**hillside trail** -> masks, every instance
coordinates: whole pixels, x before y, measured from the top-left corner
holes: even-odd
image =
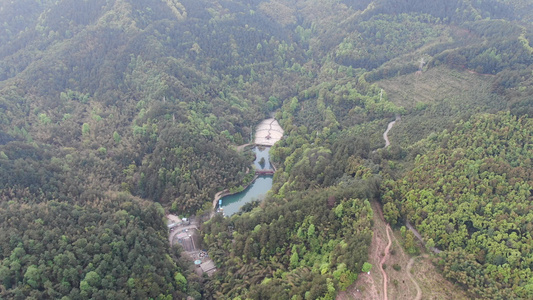
[[[252,145],[253,144],[248,143],[246,144],[240,145],[236,147],[236,151],[238,152],[242,152],[240,151],[244,150],[245,147]]]
[[[388,292],[387,294],[388,288],[388,278],[386,273],[384,269],[383,270],[383,265],[389,257],[390,251],[389,251],[392,244],[392,240],[391,240],[389,232],[390,228],[389,224],[387,224],[385,229],[387,235],[388,243],[384,251],[385,255],[381,258],[379,266],[383,277],[383,298],[384,300],[388,300]]]
[[[383,134],[383,138],[385,141],[385,148],[389,146],[390,146],[390,142],[388,136],[389,131],[390,131],[395,124],[396,122],[401,120],[401,116],[400,115],[396,115],[396,119],[388,124],[386,131]]]
[[[375,153],[377,150],[384,149],[390,146],[390,144],[391,144],[389,139],[388,136],[389,131],[391,130],[396,123],[396,122],[401,120],[401,116],[400,115],[396,115],[396,119],[388,124],[387,128],[383,134],[383,138],[385,142],[385,146],[381,148],[373,150],[372,153]]]
[[[416,258],[418,258],[418,256],[416,257],[412,257],[409,261],[406,270],[406,272],[409,278],[413,283],[417,291],[417,296],[416,294],[415,300],[421,300],[422,298],[422,292],[420,287],[416,281],[414,279],[411,274],[411,269],[413,265]]]
[[[405,222],[406,226],[414,235],[422,244],[422,245],[426,245],[426,244],[419,232],[407,221]],[[441,250],[435,247],[431,247],[430,249],[433,253],[438,254],[442,252]]]
[[[384,257],[380,261],[380,269],[383,276],[383,290],[384,300],[388,300],[388,279],[386,273],[383,268],[383,264],[385,263],[388,258],[390,254],[390,247],[393,241],[398,245],[400,244],[396,237],[392,234],[392,239],[389,233],[389,229],[392,233],[392,231],[389,224],[385,221],[383,213],[381,207],[377,201],[373,201],[372,204],[374,211],[377,212],[379,218],[382,223],[386,225],[386,231],[388,240],[388,244],[384,251],[385,253]],[[416,281],[411,274],[411,270],[413,265],[415,261],[419,256],[415,256],[417,257],[412,257],[409,261],[405,271],[407,275],[415,287],[417,292],[415,300],[422,300],[422,291],[419,285]],[[400,252],[401,255],[405,256],[405,252],[401,251]],[[379,256],[379,253],[374,253],[375,256]]]
[[[376,204],[377,210],[379,214],[380,219],[386,224],[386,231],[388,240],[388,244],[385,250],[385,256],[381,259],[380,263],[380,267],[383,277],[384,300],[388,300],[387,290],[388,284],[387,275],[383,268],[384,263],[390,254],[389,251],[392,241],[389,234],[390,226],[384,219],[383,213],[381,209],[377,203]],[[415,281],[410,272],[415,260],[418,257],[412,257],[409,261],[406,270],[407,275],[414,285],[417,291],[417,296],[416,294],[415,300],[422,300],[422,292],[417,282]],[[401,120],[400,115],[396,115],[396,119],[388,124],[386,131],[382,134],[385,141],[385,148],[390,146],[390,142],[388,138],[388,134],[397,121]]]

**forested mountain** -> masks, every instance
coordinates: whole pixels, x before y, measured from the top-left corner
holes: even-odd
[[[531,128],[533,108],[533,1],[513,1],[301,0],[172,0],[16,1],[0,0],[0,228],[0,298],[26,299],[151,298],[193,298],[330,299],[353,282],[367,258],[373,214],[369,202],[381,200],[389,222],[400,226],[408,219],[441,250],[443,274],[469,288],[473,296],[509,295],[518,298],[531,296],[527,206],[531,199]],[[164,210],[184,215],[208,212],[215,192],[244,185],[251,157],[233,149],[248,142],[254,125],[273,113],[287,134],[270,152],[278,168],[271,193],[263,203],[251,205],[230,219],[215,217],[203,226],[205,244],[220,270],[210,279],[194,276],[176,249],[168,247],[163,219]],[[392,146],[383,150],[382,133],[390,121],[401,115],[402,120],[391,133]],[[431,189],[433,206],[428,208],[420,195]],[[468,191],[482,180],[489,180],[484,191]],[[477,210],[488,205],[495,208],[489,215]],[[467,204],[471,208],[443,223]],[[455,239],[466,236],[480,239],[461,242]],[[475,165],[465,171],[462,164]],[[440,163],[442,168],[426,169]]]

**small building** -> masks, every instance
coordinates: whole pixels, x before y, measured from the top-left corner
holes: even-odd
[[[183,250],[188,252],[193,251],[195,251],[194,236],[192,235],[187,231],[185,232],[181,232],[176,235],[177,242],[182,246]]]
[[[212,260],[208,260],[200,264],[200,267],[205,274],[206,272],[209,276],[211,275],[216,271],[216,267],[213,261]]]

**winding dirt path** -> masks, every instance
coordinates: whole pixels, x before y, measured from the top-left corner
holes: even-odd
[[[389,224],[387,224],[386,227],[386,231],[388,242],[388,243],[384,251],[385,254],[381,260],[379,265],[383,278],[383,298],[384,300],[388,300],[388,296],[387,292],[388,288],[388,278],[386,273],[384,269],[383,270],[383,265],[388,258],[390,253],[389,251],[392,243],[389,232],[390,228]]]
[[[390,131],[397,121],[401,120],[401,119],[400,115],[396,115],[396,119],[388,124],[386,131],[383,134],[383,139],[385,140],[385,144],[384,148],[390,146],[390,142],[388,136],[389,131]]]
[[[406,226],[425,247],[426,244],[423,239],[419,232],[407,221],[405,222]],[[430,250],[436,254],[438,254],[442,252],[441,250],[435,247],[431,247]]]
[[[388,277],[386,273],[383,268],[383,264],[386,262],[389,257],[390,253],[390,248],[393,241],[398,245],[400,245],[399,242],[393,234],[389,224],[385,221],[382,210],[380,206],[377,202],[372,202],[374,211],[376,211],[381,222],[382,222],[386,225],[385,229],[387,234],[388,244],[384,251],[385,255],[381,258],[379,267],[383,277],[383,299],[388,300]],[[422,300],[422,291],[420,287],[413,277],[410,272],[415,260],[421,256],[411,257],[406,267],[405,271],[407,275],[415,287],[417,292],[415,300]],[[402,256],[406,254],[402,252]],[[392,238],[390,237],[392,233]]]
[[[386,131],[383,134],[383,138],[385,141],[385,145],[384,147],[373,150],[372,153],[374,153],[381,149],[384,149],[390,146],[390,142],[388,136],[389,131],[392,129],[396,122],[401,120],[401,116],[400,115],[396,115],[396,119],[388,124]]]
[[[410,259],[406,268],[406,271],[409,278],[413,283],[414,284],[417,291],[417,296],[416,294],[415,300],[421,300],[422,298],[422,292],[420,287],[418,284],[411,275],[411,269],[413,265],[416,258],[418,258],[418,255],[417,257],[413,257]]]
[[[385,140],[385,144],[384,148],[390,146],[390,142],[388,138],[388,133],[394,125],[396,122],[397,121],[393,121],[389,123],[387,128],[385,132],[383,134],[383,139]]]
[[[245,147],[252,145],[253,144],[248,143],[246,144],[240,145],[236,147],[236,151],[238,152],[242,152],[240,151],[244,150]]]

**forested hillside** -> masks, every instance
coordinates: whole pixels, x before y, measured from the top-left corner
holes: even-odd
[[[28,203],[28,198],[36,197],[26,193],[18,194],[14,193],[2,196],[0,215],[2,262],[0,266],[0,274],[3,296],[16,299],[30,299],[61,298],[65,296],[71,299],[95,298],[99,299],[110,298],[123,299],[144,298],[160,298],[177,299],[186,297],[187,282],[183,274],[188,268],[187,263],[179,260],[179,253],[169,253],[166,247],[166,239],[160,235],[164,232],[164,225],[161,221],[163,214],[161,205],[144,203],[125,195],[114,195],[109,197],[111,201],[102,200],[78,205],[54,200],[43,203]]]
[[[443,251],[441,265],[445,276],[468,287],[474,296],[511,295],[516,298],[529,296],[531,272],[527,211],[531,196],[530,126],[533,109],[533,1],[482,1],[328,0],[324,1],[254,0],[174,0],[16,1],[0,0],[0,115],[0,295],[1,299],[87,298],[184,298],[331,299],[355,280],[367,259],[374,215],[369,202],[382,200],[389,222],[400,227],[407,219]],[[232,218],[215,217],[203,225],[205,245],[220,270],[211,278],[197,278],[180,257],[180,249],[168,247],[163,217],[164,211],[186,216],[209,212],[214,194],[224,189],[238,188],[246,183],[250,154],[235,151],[235,146],[249,143],[254,125],[274,113],[286,135],[270,152],[277,169],[272,190],[263,202],[249,205]],[[391,132],[392,146],[384,150],[382,135],[388,123],[401,115],[401,120]],[[432,189],[433,206],[428,208],[408,197]],[[492,203],[491,215],[477,210]]]
[[[414,168],[396,181],[390,179],[383,182],[384,215],[391,224],[397,224],[401,217],[414,224],[427,240],[428,246],[446,250],[440,263],[446,276],[457,281],[484,298],[530,298],[533,294],[531,232],[533,228],[531,207],[533,186],[532,141],[533,124],[531,118],[512,116],[508,114],[480,116],[458,124],[450,133],[446,130],[419,143],[428,151],[416,157]]]

